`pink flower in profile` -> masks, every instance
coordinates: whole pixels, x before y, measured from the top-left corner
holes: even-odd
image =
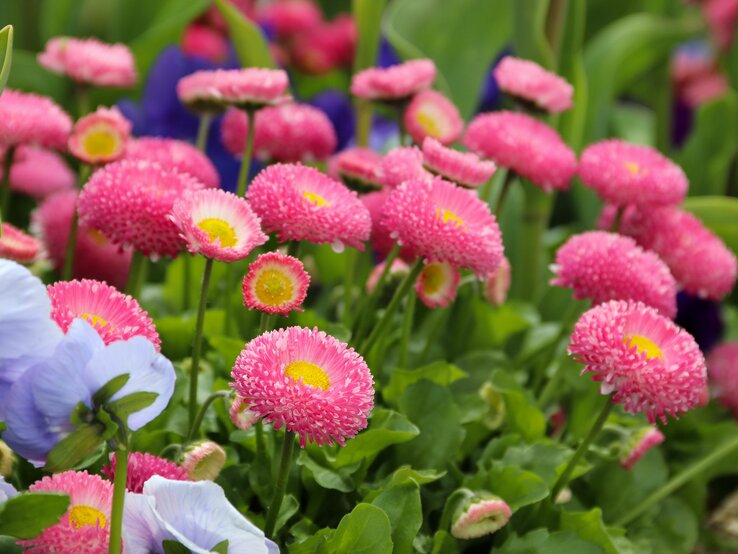
[[[214,64],[219,65],[225,62],[228,55],[228,51],[229,47],[227,39],[218,31],[206,25],[196,23],[192,23],[185,28],[181,42],[181,47],[182,51],[186,56],[203,58]]]
[[[353,61],[357,36],[356,26],[352,17],[347,14],[341,14],[334,21],[313,27],[299,34],[289,43],[290,59],[293,65],[302,72],[313,75],[318,75],[326,73],[338,67],[349,67]]]
[[[184,469],[169,460],[144,452],[130,452],[128,456],[128,465],[126,485],[126,490],[131,493],[142,493],[144,484],[153,476],[158,475],[170,480],[181,481],[188,480],[187,473]],[[109,458],[109,463],[102,468],[102,472],[110,481],[114,481],[117,464],[117,458],[112,452]]]
[[[370,293],[375,289],[384,270],[387,262],[386,259],[375,266],[372,270],[366,282],[366,291]],[[407,275],[410,269],[408,265],[401,258],[396,258],[392,263],[388,275],[388,279],[395,277]]]
[[[488,493],[478,494],[468,491],[466,500],[460,504],[453,517],[451,528],[451,534],[458,539],[472,539],[491,534],[495,532],[506,525],[512,515],[512,511],[508,504],[500,498]]]
[[[7,146],[14,146],[22,144],[33,144],[55,149],[64,149],[72,127],[71,118],[55,103],[49,98],[31,93],[24,93],[6,88],[0,95],[0,145]]]
[[[261,68],[231,69],[201,70],[181,78],[176,86],[179,100],[197,111],[218,112],[229,106],[238,106],[251,109],[256,109],[285,100],[285,93],[290,83],[286,71]]]
[[[75,124],[68,142],[69,151],[77,158],[88,164],[108,163],[118,159],[123,155],[132,127],[130,122],[124,117],[116,107],[111,108],[99,107],[96,111],[81,118]]]
[[[85,280],[60,281],[47,287],[52,306],[51,317],[66,334],[74,320],[78,318],[85,319],[98,333],[106,344],[138,336],[142,336],[151,342],[158,351],[161,343],[160,338],[152,321],[134,298],[117,291],[114,287],[102,282],[84,279]]]
[[[716,397],[724,407],[732,411],[734,417],[738,417],[738,342],[724,342],[712,349],[707,357],[707,367],[710,383]]]
[[[305,240],[315,243],[329,243],[339,250],[346,245],[363,250],[363,242],[370,238],[371,220],[368,212],[355,193],[340,183],[312,168],[300,165],[276,164],[266,168],[255,177],[247,192],[247,198],[253,209],[262,219],[262,224],[266,232],[276,232],[280,242],[291,240]]]
[[[493,162],[480,160],[475,154],[462,152],[445,147],[433,138],[428,137],[422,144],[425,167],[431,171],[466,188],[476,188],[489,180],[496,170],[496,166]]]
[[[445,308],[455,299],[461,278],[459,271],[453,266],[446,262],[428,262],[423,268],[416,281],[415,289],[416,293],[422,302],[429,308]]]
[[[648,426],[640,429],[633,433],[628,441],[627,450],[620,456],[620,464],[624,469],[629,470],[652,448],[660,444],[665,440],[665,436],[656,428],[652,426]]]
[[[280,40],[290,39],[301,33],[317,26],[322,22],[322,15],[318,6],[311,0],[293,0],[287,1],[272,2],[261,6],[256,15],[257,20],[272,29]]]
[[[106,282],[122,290],[126,284],[131,257],[131,250],[122,251],[100,232],[80,223],[78,231],[74,264],[72,274],[77,279],[88,278]],[[77,193],[74,189],[49,196],[32,214],[32,226],[41,238],[47,253],[55,269],[59,272],[63,266],[66,254],[66,248],[72,221],[76,206]]]
[[[209,188],[219,188],[220,180],[217,170],[209,158],[195,147],[187,142],[174,139],[151,137],[142,137],[135,139],[129,140],[127,146],[124,159],[130,160],[154,162],[167,169],[190,175]]]
[[[416,147],[400,147],[392,150],[383,157],[380,168],[384,186],[390,188],[396,188],[406,181],[419,179],[430,180],[433,176],[423,167],[423,153]]]
[[[364,192],[380,188],[383,179],[381,170],[382,156],[371,149],[362,147],[351,147],[343,150],[331,158],[328,165],[330,177],[341,179],[348,187],[359,192]]]
[[[95,86],[108,87],[131,87],[137,82],[137,75],[133,56],[129,48],[123,44],[108,44],[93,38],[83,39],[68,37],[57,37],[49,40],[46,45],[44,52],[38,54],[37,59],[40,65],[55,73],[67,76],[75,81]]]
[[[0,245],[0,258],[10,259],[20,263],[31,263],[36,260],[40,250],[40,244],[38,240],[9,223],[4,222],[1,224]]]
[[[184,196],[175,202],[171,218],[177,226],[190,252],[224,262],[232,262],[246,258],[254,248],[265,243],[269,238],[261,231],[260,221],[246,201],[232,193],[219,189],[204,189]]]
[[[231,404],[229,411],[229,418],[236,428],[244,431],[250,429],[259,419],[257,415],[250,409],[249,405],[242,400],[237,394]]]
[[[175,202],[186,193],[202,189],[205,185],[188,175],[165,169],[157,164],[144,161],[132,161],[124,160],[107,165],[94,173],[81,192],[78,201],[79,220],[84,224],[100,231],[114,243],[122,247],[130,246],[147,256],[176,257],[184,245],[178,228],[169,216]]]
[[[75,188],[76,177],[61,155],[53,151],[20,144],[15,151],[10,172],[10,186],[13,191],[30,196],[38,201],[54,193]],[[3,150],[1,158],[5,156],[6,150]],[[2,169],[0,169],[0,179],[2,176]]]
[[[465,146],[481,156],[492,159],[500,166],[507,167],[546,191],[557,190],[566,190],[576,171],[577,163],[574,153],[563,141],[555,130],[541,122],[527,115],[505,111],[480,114],[468,125],[464,141]]]
[[[337,443],[342,445],[367,426],[367,418],[373,406],[374,392],[372,375],[363,358],[345,344],[317,329],[290,327],[263,334],[248,343],[237,359],[232,371],[233,386],[238,394],[249,404],[252,411],[267,422],[273,422],[276,429],[285,426],[287,430],[298,433],[302,448],[309,441],[320,445]]]
[[[109,546],[110,524],[113,490],[113,485],[99,476],[89,474],[85,471],[68,471],[41,478],[29,487],[29,492],[49,492],[67,494],[70,498],[69,507],[56,524],[43,530],[41,534],[32,539],[19,541],[25,552],[33,554],[107,554]]]
[[[494,305],[499,306],[505,303],[511,282],[511,264],[504,254],[500,265],[495,271],[484,277],[484,296],[487,301]]]
[[[414,142],[420,145],[428,137],[435,139],[443,145],[447,145],[457,140],[462,135],[464,124],[457,108],[449,99],[439,92],[431,90],[424,90],[415,95],[409,103],[403,115],[404,125]]]
[[[619,205],[633,204],[650,207],[679,204],[684,198],[688,187],[687,177],[680,167],[651,147],[638,145],[615,139],[610,139],[590,145],[582,153],[579,168],[579,175],[584,185],[594,190],[605,201]]]
[[[353,75],[351,86],[351,93],[355,96],[367,100],[393,101],[404,100],[420,91],[429,87],[435,79],[436,69],[434,62],[429,59],[417,59],[386,68],[370,68]]]
[[[738,22],[738,0],[703,0],[701,3],[703,12],[711,32],[714,41],[720,49],[727,50],[733,42],[735,35],[736,25]]]
[[[501,234],[495,218],[490,212],[487,204],[478,199],[473,192],[458,187],[439,178],[435,178],[431,181],[408,181],[393,191],[385,204],[384,223],[397,242],[414,253],[414,256],[432,261],[447,262],[457,268],[467,268],[479,275],[485,275],[495,270],[500,264],[503,253]]]
[[[215,480],[224,466],[227,456],[223,448],[219,445],[211,441],[203,440],[192,444],[187,448],[182,457],[181,467],[185,472],[190,481]]]
[[[706,381],[705,361],[694,338],[655,310],[639,302],[627,301],[611,301],[595,307],[584,313],[575,326],[569,349],[575,360],[586,365],[582,373],[592,373],[593,380],[601,382],[600,389],[602,394],[611,394],[614,402],[623,404],[626,411],[632,413],[644,412],[651,424],[658,418],[665,424],[667,415],[674,417],[700,404]]]
[[[535,62],[510,56],[506,56],[498,63],[493,72],[494,77],[501,91],[534,105],[539,109],[551,113],[559,113],[570,109],[573,104],[572,100],[574,89],[566,80],[553,73],[546,70]]]
[[[266,313],[287,316],[292,311],[302,311],[301,306],[305,299],[310,281],[310,277],[299,259],[276,252],[268,252],[257,257],[255,261],[250,264],[248,272],[243,280],[242,286],[244,305],[250,309],[258,310]]]
[[[654,252],[642,250],[632,238],[602,231],[591,231],[572,236],[557,251],[555,261],[551,268],[555,276],[551,281],[551,285],[572,288],[576,299],[590,298],[594,305],[611,300],[635,300],[655,308],[667,317],[672,318],[676,316],[676,282],[665,263]]]
[[[373,250],[382,256],[387,256],[395,245],[395,241],[390,235],[390,231],[387,227],[384,221],[385,207],[390,194],[389,189],[385,189],[361,195],[360,199],[368,211],[371,219],[371,227],[370,240]],[[403,258],[412,259],[413,255],[412,251],[406,249],[401,254]]]

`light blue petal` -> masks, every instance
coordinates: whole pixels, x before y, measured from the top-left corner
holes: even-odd
[[[127,553],[138,554],[136,553],[147,554],[152,553],[163,554],[162,543],[166,537],[159,519],[154,510],[155,501],[154,497],[141,494],[126,493],[124,508],[124,517],[122,529],[123,541]]]
[[[6,397],[12,386],[20,377],[25,371],[43,361],[45,357],[26,355],[16,358],[0,360],[0,421],[5,420],[6,401]]]
[[[0,503],[4,502],[9,499],[17,495],[18,493],[14,486],[9,483],[7,483],[2,475],[0,475]]]

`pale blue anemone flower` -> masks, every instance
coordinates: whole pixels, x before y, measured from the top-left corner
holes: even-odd
[[[230,504],[220,486],[210,481],[191,482],[187,481],[172,481],[159,476],[153,476],[144,485],[142,494],[126,493],[123,529],[123,536],[126,552],[132,554],[165,553],[162,544],[165,540],[178,542],[195,554],[210,554],[213,548],[228,540],[228,554],[280,554],[277,545],[265,537],[264,532],[251,523]]]
[[[0,504],[17,495],[19,493],[12,484],[6,482],[3,476],[0,474]]]
[[[161,413],[168,403],[174,390],[175,374],[171,362],[156,351],[153,344],[144,337],[134,337],[125,341],[117,341],[106,345],[92,326],[84,319],[76,319],[51,356],[32,366],[14,383],[7,397],[5,442],[17,453],[37,465],[43,465],[50,450],[77,426],[69,419],[80,401],[93,410],[92,396],[113,378],[125,374],[129,375],[128,382],[110,398],[111,402],[137,392],[152,392],[158,395],[152,404],[129,415],[127,421],[128,428],[135,431],[149,422]]]

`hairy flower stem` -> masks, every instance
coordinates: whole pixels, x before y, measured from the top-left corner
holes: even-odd
[[[285,433],[281,451],[280,464],[278,470],[273,499],[268,509],[264,532],[266,536],[272,538],[274,531],[278,514],[285,494],[291,466],[292,456],[295,440],[295,433],[286,430]]]
[[[398,366],[403,369],[407,368],[408,363],[409,343],[413,325],[416,301],[416,295],[411,293],[408,297],[405,309],[402,333],[399,351],[399,357]]]
[[[66,247],[64,263],[61,276],[63,281],[72,279],[76,248],[79,223],[78,217],[78,213],[75,199],[75,205]],[[83,163],[80,168],[78,179],[78,189],[81,189],[90,174],[91,166]]]
[[[132,257],[127,281],[125,291],[127,294],[135,298],[139,295],[141,287],[142,276],[147,258],[138,250],[134,250]]]
[[[213,264],[213,259],[207,257],[203,276],[192,349],[192,353],[190,373],[190,377],[189,400],[188,405],[190,429],[192,429],[195,423],[197,411],[197,399],[200,357],[202,342],[202,337],[209,285]]]
[[[516,259],[517,264],[513,266],[513,271],[517,276],[512,283],[516,298],[533,302],[538,298],[541,282],[544,251],[543,244],[543,237],[546,230],[553,201],[553,196],[546,193],[528,182],[525,192],[525,209],[523,215],[520,242]]]
[[[113,490],[113,494],[110,527],[110,531],[109,554],[120,554],[122,542],[122,526],[126,488],[128,467],[128,449],[126,444],[122,443],[118,445],[116,452],[116,463]]]
[[[9,208],[11,191],[10,190],[10,174],[15,152],[15,146],[10,146],[6,152],[3,162],[3,179],[0,203],[0,221],[7,221],[9,217]]]
[[[255,130],[255,111],[250,109],[247,112],[248,124],[247,139],[244,151],[242,156],[241,165],[238,177],[237,186],[237,195],[241,197],[245,195],[248,177],[250,169],[254,142]]]
[[[221,390],[213,393],[208,397],[200,408],[187,436],[187,442],[191,442],[197,435],[205,415],[210,405],[220,398],[225,398],[230,394],[230,390]]]
[[[196,142],[196,146],[199,151],[204,153],[206,149],[207,141],[212,121],[212,116],[208,114],[200,116],[199,122]]]
[[[351,323],[353,292],[353,284],[356,272],[356,266],[358,262],[358,257],[353,249],[349,248],[344,254],[346,265],[344,273],[343,292],[343,304],[342,321],[344,326],[350,329]]]
[[[355,331],[353,340],[355,344],[361,339],[366,331],[372,317],[377,300],[383,289],[391,272],[391,267],[393,263],[398,256],[400,251],[400,246],[396,244],[385,259],[385,265],[376,285],[374,288],[359,306],[355,320]]]

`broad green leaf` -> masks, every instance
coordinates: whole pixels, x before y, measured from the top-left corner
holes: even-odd
[[[393,542],[391,536],[391,525],[388,517],[383,510],[370,504],[360,503],[348,514],[342,518],[334,535],[323,546],[320,552],[332,553],[343,552],[355,554],[387,554],[393,551]]]
[[[413,550],[412,546],[413,540],[419,531],[423,520],[420,493],[418,484],[413,482],[406,482],[401,485],[389,488],[373,499],[372,504],[382,509],[388,516],[392,531],[393,553],[400,554],[406,553],[412,554]]]
[[[304,467],[313,477],[320,486],[329,489],[337,490],[343,492],[350,492],[355,488],[349,473],[345,470],[336,470],[322,465],[312,458],[307,451],[302,450],[297,458],[297,465]]]
[[[274,532],[277,533],[299,510],[299,503],[293,494],[287,494],[284,498],[275,524],[275,528]],[[223,552],[227,554],[227,547]]]
[[[207,338],[209,343],[222,357],[226,368],[230,368],[234,365],[235,361],[243,349],[245,345],[244,341],[224,336],[215,336]]]
[[[433,537],[433,545],[431,554],[458,554],[457,540],[445,530],[438,530]]]
[[[195,315],[188,316],[169,316],[155,319],[156,328],[162,340],[162,353],[172,360],[182,359],[190,354],[192,341],[194,337]],[[223,334],[224,311],[220,309],[210,309],[206,311],[204,327],[204,333],[209,340],[210,334],[218,336]]]
[[[690,197],[685,200],[683,208],[697,216],[712,231],[719,236],[734,253],[738,253],[738,199],[720,196],[704,196],[702,197]]]
[[[545,417],[532,400],[526,395],[524,390],[515,382],[511,375],[499,370],[494,372],[491,383],[494,388],[503,395],[507,412],[506,423],[510,431],[518,433],[531,442],[539,439],[544,436],[546,421]]]
[[[409,441],[419,434],[420,430],[401,413],[377,407],[370,418],[368,428],[346,444],[346,446],[340,449],[335,463],[336,467],[342,467],[373,456],[393,444]]]
[[[57,101],[61,101],[66,97],[67,85],[63,77],[50,72],[39,65],[36,58],[36,53],[14,47],[12,65],[13,69],[10,73],[7,86],[22,90],[31,90],[38,94],[49,96]]]
[[[386,4],[386,0],[352,0],[352,10],[357,29],[357,41],[353,67],[354,73],[375,65],[380,40],[382,15]]]
[[[225,0],[214,0],[216,6],[226,21],[231,39],[242,66],[249,67],[277,68],[275,64],[264,36],[258,26],[244,17],[237,8]]]
[[[229,546],[229,540],[225,539],[210,549],[211,553],[222,554],[228,554]]]
[[[393,369],[389,384],[383,391],[384,398],[391,404],[397,404],[400,398],[407,387],[412,384],[423,380],[427,380],[444,386],[449,385],[455,381],[466,377],[468,375],[455,365],[442,361],[438,361],[420,368],[411,370],[399,369]]]
[[[37,536],[46,528],[56,524],[68,508],[70,500],[68,495],[48,492],[40,493],[21,493],[0,504],[0,535],[6,535],[21,539],[29,539]]]
[[[514,533],[508,538],[502,546],[494,550],[495,554],[539,554],[543,553],[550,554],[602,554],[602,549],[597,545],[584,541],[571,531],[562,531],[550,533],[545,529],[537,529],[521,537]]]
[[[0,30],[0,92],[1,94],[6,85],[8,80],[12,64],[13,44],[13,25],[7,25]]]
[[[574,86],[573,107],[562,114],[559,118],[556,126],[565,142],[578,152],[581,147],[587,110],[588,92],[587,76],[585,72],[582,48],[585,26],[587,0],[569,0],[564,5],[563,20],[558,39],[560,44],[556,72]]]
[[[392,475],[387,482],[385,486],[387,488],[400,485],[412,481],[420,485],[427,484],[442,478],[446,473],[445,471],[425,470],[415,470],[408,466],[400,466]]]
[[[531,445],[514,445],[507,449],[502,457],[502,463],[531,471],[543,479],[548,487],[552,487],[555,482],[561,474],[574,453],[572,449],[562,444],[553,442],[539,442]],[[588,471],[590,467],[586,461],[581,460],[572,474],[571,479],[575,479]]]
[[[126,422],[129,415],[144,409],[153,404],[159,395],[155,392],[142,391],[131,394],[112,402],[108,406],[109,410],[113,412],[121,421]]]
[[[23,554],[25,549],[17,545],[15,537],[4,536],[0,535],[0,553],[5,554]]]
[[[602,517],[602,511],[598,507],[586,512],[573,512],[561,511],[560,526],[561,530],[574,532],[581,538],[595,544],[599,545],[606,554],[622,554],[604,524]]]
[[[550,0],[513,0],[513,39],[516,55],[526,59],[530,59],[548,68],[554,67],[554,56],[546,36],[546,22]]]
[[[690,510],[685,501],[677,497],[672,496],[662,501],[658,508],[657,517],[641,517],[629,527],[629,535],[634,541],[647,540],[654,553],[689,554],[693,552],[699,536],[700,524],[694,512]]]
[[[485,489],[501,497],[510,507],[513,512],[523,507],[540,501],[548,496],[549,490],[545,482],[533,472],[522,470],[514,466],[506,466],[498,462],[486,473]]]
[[[514,302],[508,302],[494,309],[490,309],[489,304],[480,300],[473,304],[473,316],[475,324],[471,330],[470,348],[482,349],[489,348],[503,348],[510,338],[538,323],[537,315],[526,305]],[[520,183],[515,183],[514,187]]]
[[[174,540],[165,539],[162,543],[162,547],[164,551],[164,554],[191,554],[191,551],[186,547],[180,543]]]
[[[92,400],[93,406],[101,406],[105,404],[127,383],[130,378],[130,374],[126,373],[115,377],[110,380],[93,395]]]
[[[614,136],[632,143],[650,146],[655,146],[656,140],[656,118],[653,111],[641,105],[625,103],[614,105],[610,123]]]
[[[82,424],[54,446],[48,455],[44,469],[50,472],[57,472],[69,469],[75,466],[85,458],[93,453],[103,440],[103,434],[105,430],[102,425],[98,423],[92,424]]]

